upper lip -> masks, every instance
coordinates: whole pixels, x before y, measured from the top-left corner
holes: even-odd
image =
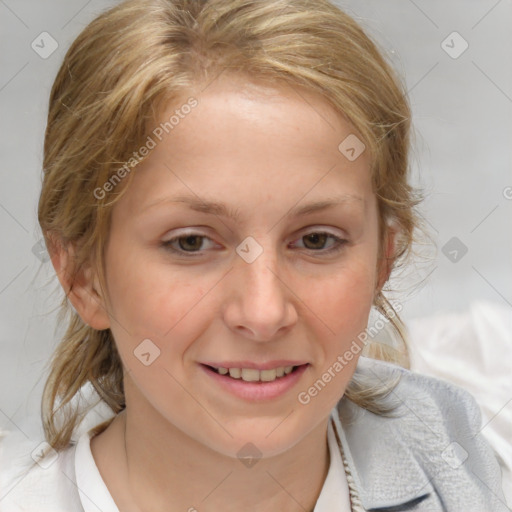
[[[275,369],[275,368],[291,366],[300,366],[306,364],[308,364],[307,361],[287,360],[277,360],[273,361],[269,361],[262,363],[256,363],[253,361],[234,361],[212,362],[205,362],[201,364],[218,368],[241,368],[263,370]]]

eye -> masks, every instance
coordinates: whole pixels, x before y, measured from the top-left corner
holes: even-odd
[[[203,241],[209,241],[213,243],[211,239],[204,235],[197,233],[186,233],[162,242],[161,244],[165,249],[177,254],[193,257],[199,256],[204,252]],[[329,254],[341,251],[348,240],[339,237],[331,233],[319,231],[320,232],[312,232],[302,236],[299,240],[305,240],[305,249],[309,251],[324,254]],[[329,240],[332,240],[330,247],[326,249],[325,246]]]
[[[342,250],[348,241],[337,236],[331,233],[319,231],[321,232],[312,232],[302,236],[300,240],[304,240],[305,242],[306,249],[315,252],[321,252],[324,254],[334,253]],[[329,248],[325,249],[325,244],[330,238],[333,242]]]
[[[162,246],[174,253],[183,254],[187,254],[191,255],[194,253],[200,253],[203,245],[203,240],[210,240],[207,236],[196,233],[188,233],[170,239],[166,241],[162,242]],[[178,248],[175,247],[177,242]]]

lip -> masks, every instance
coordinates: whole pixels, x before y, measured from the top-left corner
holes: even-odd
[[[262,370],[274,369],[279,367],[294,366],[301,366],[309,363],[306,361],[278,360],[261,363],[256,363],[253,361],[235,361],[213,362],[205,362],[201,363],[201,364],[218,368],[242,368]]]
[[[284,395],[292,389],[298,382],[306,370],[310,365],[307,363],[301,365],[283,364],[287,361],[278,361],[278,366],[299,366],[295,370],[288,374],[271,382],[247,382],[240,379],[234,379],[228,376],[219,374],[207,366],[216,366],[216,364],[207,365],[205,364],[199,364],[202,370],[222,389],[233,395],[246,401],[255,402],[261,402],[275,399]],[[255,368],[260,369],[261,365],[256,365],[252,362],[252,366],[231,366],[231,368]],[[263,369],[270,369],[276,366],[272,366]],[[235,364],[242,364],[240,361]],[[272,361],[272,365],[276,363]],[[247,365],[247,362],[242,363]]]

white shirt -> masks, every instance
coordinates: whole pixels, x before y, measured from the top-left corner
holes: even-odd
[[[91,429],[81,435],[76,444],[59,453],[57,457],[50,455],[35,464],[31,454],[36,447],[26,443],[20,444],[8,435],[3,440],[0,436],[0,512],[120,512],[117,507],[97,467],[90,448]],[[350,508],[348,485],[339,449],[333,429],[333,421],[329,421],[327,436],[330,458],[329,470],[313,512],[349,512]],[[338,417],[334,423],[340,437],[340,425]],[[334,408],[330,415],[333,420],[338,414]]]

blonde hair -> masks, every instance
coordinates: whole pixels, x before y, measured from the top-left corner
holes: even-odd
[[[381,259],[390,221],[400,228],[391,262],[395,269],[409,257],[419,219],[414,209],[422,197],[408,182],[410,112],[404,88],[373,42],[353,19],[326,0],[127,0],[101,14],[86,27],[71,45],[59,70],[51,92],[44,148],[44,175],[37,216],[50,254],[58,247],[72,248],[71,283],[85,264],[96,267],[101,285],[105,291],[104,250],[108,236],[112,208],[130,184],[133,172],[99,199],[95,193],[127,162],[134,168],[132,153],[143,144],[159,107],[187,97],[193,88],[208,84],[224,71],[290,85],[317,92],[352,123],[372,156],[372,181],[379,208],[379,255]],[[99,331],[86,325],[63,297],[59,323],[67,317],[67,329],[52,358],[50,372],[43,392],[42,417],[46,439],[55,450],[65,447],[87,410],[73,400],[85,384],[90,383],[115,414],[125,407],[121,362],[110,329]],[[365,355],[409,366],[404,324],[380,289],[374,306],[391,323],[404,345],[398,351],[371,342],[365,349]],[[387,412],[380,399],[391,391],[393,385],[365,386],[355,380],[348,385],[346,397],[377,414]]]

